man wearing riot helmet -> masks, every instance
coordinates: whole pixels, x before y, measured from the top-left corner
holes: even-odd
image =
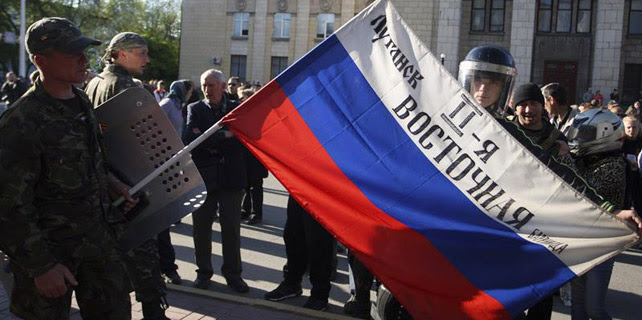
[[[607,200],[619,207],[623,207],[625,194],[627,164],[621,149],[624,141],[624,127],[620,118],[611,112],[598,109],[591,109],[577,115],[568,134],[571,153],[575,155],[578,172]],[[605,308],[605,299],[614,263],[614,257],[595,267],[583,275],[571,281],[572,293],[572,304],[571,315],[572,319],[612,319]],[[640,227],[640,217],[634,216],[627,220],[633,220]]]
[[[470,92],[474,99],[494,116],[500,116],[504,113],[517,73],[513,59],[509,52],[500,47],[494,46],[480,46],[472,49],[460,64],[458,80],[465,89]]]
[[[472,49],[467,55],[464,61],[460,62],[458,79],[460,83],[486,111],[495,117],[500,119],[504,112],[513,87],[514,79],[517,74],[512,56],[504,49],[494,46],[480,46]],[[379,320],[398,319],[412,319],[408,313],[382,284],[377,292],[375,319]],[[355,317],[354,309],[361,309],[354,303],[350,303],[349,312]],[[511,123],[504,121],[515,128],[517,128]]]

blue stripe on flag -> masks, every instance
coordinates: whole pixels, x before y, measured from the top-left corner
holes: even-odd
[[[546,292],[550,292],[575,275],[546,248],[523,240],[509,228],[484,214],[444,176],[440,173],[410,139],[379,99],[336,36],[332,36],[276,79],[314,134],[340,168],[378,208],[427,238],[474,284],[502,303],[513,315],[532,305]]]

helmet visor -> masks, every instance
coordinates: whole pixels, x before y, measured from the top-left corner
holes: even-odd
[[[569,131],[567,135],[569,142],[576,144],[580,144],[595,141],[597,137],[597,127],[590,125],[580,125],[576,127],[572,127]]]
[[[514,76],[510,74],[476,69],[465,69],[462,63],[459,73],[459,82],[473,97],[481,106],[499,114],[504,112],[510,93],[512,89]]]

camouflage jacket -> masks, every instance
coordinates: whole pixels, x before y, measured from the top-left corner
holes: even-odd
[[[90,81],[85,90],[95,108],[117,94],[126,89],[132,87],[137,87],[137,86],[129,72],[123,68],[114,64],[109,64],[104,69],[102,73]]]
[[[109,203],[104,157],[101,151],[98,128],[89,100],[83,92],[74,88],[75,94],[80,97],[84,112],[78,113],[49,95],[39,81],[0,118],[0,208],[0,249],[9,256],[14,264],[32,276],[36,276],[50,269],[57,261],[54,248],[67,247],[84,247],[86,243],[93,244],[92,248],[104,248],[95,241],[113,243],[114,239],[104,239],[95,234],[104,235],[105,217],[104,205]],[[73,257],[80,258],[90,253],[74,251]]]

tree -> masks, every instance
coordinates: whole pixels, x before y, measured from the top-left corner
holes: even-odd
[[[103,45],[97,48],[92,48],[87,52],[90,59],[90,67],[96,71],[102,68],[100,59],[112,37],[119,32],[129,31],[141,34],[148,42],[151,58],[144,79],[164,79],[168,81],[175,80],[178,74],[178,53],[180,29],[180,0],[109,0],[105,1],[97,0],[28,0],[26,4],[26,18],[28,26],[43,17],[52,16],[65,17],[75,22],[86,35],[103,41]],[[19,35],[19,18],[20,0],[0,0],[0,32],[9,31]],[[0,43],[0,67],[4,70],[8,70],[9,66],[17,68],[18,58],[18,45]]]

